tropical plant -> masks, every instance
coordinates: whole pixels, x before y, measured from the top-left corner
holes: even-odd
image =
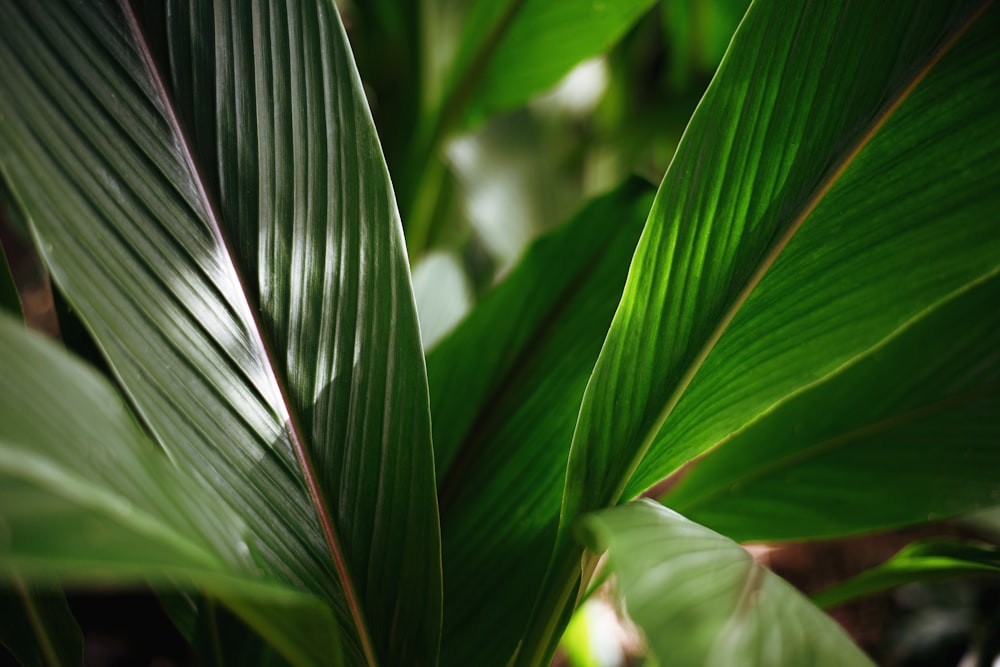
[[[338,11],[330,0],[168,1],[1,0],[0,10],[0,168],[54,284],[86,331],[55,342],[29,332],[10,314],[0,320],[0,561],[11,592],[4,599],[3,641],[26,664],[80,663],[80,645],[59,584],[150,582],[204,661],[238,664],[546,664],[581,596],[609,573],[661,664],[867,665],[865,655],[811,602],[755,561],[735,541],[835,537],[952,516],[1000,502],[1000,86],[1000,12],[990,1],[752,3],[655,191],[636,177],[587,203],[570,221],[541,238],[453,331],[423,353],[408,264],[436,243],[448,168],[439,155],[445,139],[548,88],[580,60],[607,49],[651,6],[651,1],[355,2],[351,32],[366,72],[388,84],[375,101],[389,169]],[[955,570],[995,571],[995,553],[953,548],[970,559]],[[451,46],[434,37],[446,18],[462,26]],[[4,304],[16,311],[18,301],[3,270]]]

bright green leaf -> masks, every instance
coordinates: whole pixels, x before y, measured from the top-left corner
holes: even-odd
[[[91,331],[146,425],[179,468],[243,515],[255,564],[280,581],[329,600],[343,629],[345,653],[351,662],[434,663],[439,643],[441,597],[439,539],[426,381],[400,225],[375,132],[336,8],[330,0],[303,0],[275,6],[268,2],[171,4],[165,45],[125,3],[3,3],[0,14],[0,165],[31,219],[51,273]]]
[[[552,565],[553,584],[537,607],[525,659],[550,653],[556,629],[545,622],[571,599],[578,553],[568,544],[568,526],[575,516],[639,493],[785,399],[877,345],[924,310],[998,271],[1000,243],[994,220],[1000,207],[995,141],[1000,134],[996,109],[1000,52],[993,37],[1000,12],[982,3],[852,2],[792,5],[764,0],[753,3],[688,128],[660,188],[630,270],[625,292],[585,395],[574,438],[562,514],[564,551]]]
[[[932,539],[913,543],[907,546],[889,560],[846,581],[835,585],[813,596],[813,602],[823,607],[833,607],[855,599],[910,583],[964,577],[989,576],[993,577],[1000,576],[1000,549],[994,546],[976,542],[941,539]]]
[[[628,615],[643,629],[653,654],[664,665],[795,667],[803,665],[841,667],[872,664],[836,623],[790,585],[758,563],[736,543],[648,500],[584,516],[580,525],[594,551],[608,551],[608,565],[617,577],[617,590],[623,599]]]
[[[946,517],[1000,502],[1000,308],[1000,276],[996,276],[924,314],[888,341],[814,386],[802,391],[733,436],[689,471],[663,502],[689,517],[741,541],[827,537]]]
[[[910,68],[926,76],[912,78],[913,89],[846,161],[842,173],[830,178],[827,192],[722,333],[696,373],[625,491],[626,496],[637,494],[707,448],[724,441],[806,387],[823,382],[922,315],[999,270],[1000,242],[994,221],[1000,209],[1000,191],[988,184],[1000,175],[991,142],[1000,134],[1000,117],[993,111],[1000,100],[997,75],[1000,53],[990,36],[998,22],[998,12],[994,8],[965,27],[962,22],[940,38],[929,62],[915,62]],[[922,14],[940,6],[932,3],[915,14],[914,25],[937,26]],[[908,368],[892,369],[901,383],[907,382]]]

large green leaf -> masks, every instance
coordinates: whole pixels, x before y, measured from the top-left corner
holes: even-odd
[[[147,579],[203,588],[222,598],[299,665],[321,665],[339,650],[332,614],[320,599],[276,582],[260,570],[248,528],[235,509],[175,467],[139,427],[107,380],[49,341],[24,330],[20,323],[0,316],[0,364],[6,371],[0,375],[0,463],[0,519],[4,528],[0,567],[49,584],[56,575],[70,582],[101,581],[125,583]]]
[[[335,7],[329,0],[172,5],[166,37],[125,3],[5,2],[0,10],[0,163],[29,217],[53,276],[91,330],[144,422],[178,467],[244,515],[254,563],[271,576],[330,601],[344,631],[345,652],[350,662],[433,663],[438,649],[441,601],[439,539],[426,381],[398,215],[365,99]]]
[[[926,313],[888,341],[816,385],[809,387],[737,433],[688,472],[663,502],[693,519],[741,541],[833,536],[937,518],[1000,502],[997,473],[1000,468],[1000,308],[1000,274]]]
[[[12,577],[6,572],[8,580],[0,591],[0,642],[20,664],[29,666],[50,667],[83,666],[83,644],[82,635],[63,593],[56,584],[37,586],[28,585],[18,577]]]
[[[801,665],[841,667],[873,664],[833,621],[790,585],[758,563],[736,543],[661,506],[646,500],[585,516],[580,524],[592,548],[598,552],[608,550],[608,567],[615,573],[617,590],[623,599],[628,615],[643,629],[651,650],[661,665],[675,665],[796,667]]]
[[[944,539],[931,539],[909,544],[889,560],[846,581],[835,585],[813,596],[813,602],[824,607],[832,607],[854,599],[910,583],[964,577],[987,576],[1000,577],[1000,549],[994,546],[976,542]]]
[[[428,357],[436,451],[440,478],[446,601],[443,658],[447,664],[504,664],[513,653],[526,621],[525,613],[541,584],[548,554],[555,536],[567,455],[580,398],[621,292],[630,259],[652,197],[652,187],[637,178],[587,205],[571,220],[530,247],[521,262]]]
[[[639,493],[778,403],[875,346],[927,308],[997,271],[1000,246],[995,221],[1000,205],[994,145],[1000,119],[995,113],[1000,53],[993,39],[999,12],[980,2],[954,3],[921,2],[796,4],[762,1],[751,5],[717,74],[690,123],[661,186],[634,259],[623,298],[585,395],[571,453],[563,510],[564,551],[553,564],[551,593],[539,605],[528,653],[543,644],[551,650],[554,629],[544,622],[571,597],[577,555],[566,536],[574,516]],[[723,356],[723,342],[732,329],[731,346]]]

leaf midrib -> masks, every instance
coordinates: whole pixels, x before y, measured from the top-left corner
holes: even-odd
[[[917,87],[995,1],[985,0],[929,57],[923,67],[914,73],[910,82],[900,90],[884,110],[875,116],[865,131],[861,133],[855,143],[823,180],[788,227],[767,250],[757,267],[740,290],[681,377],[657,418],[648,430],[611,502],[617,502],[668,419],[698,372],[739,311],[801,227],[854,161]]]
[[[290,397],[263,329],[235,255],[222,229],[216,207],[206,191],[204,181],[193,155],[188,137],[183,131],[172,100],[169,96],[144,34],[128,0],[119,0],[128,29],[134,40],[163,109],[167,121],[178,142],[178,147],[214,238],[229,260],[226,265],[238,285],[244,311],[242,319],[252,324],[248,332],[263,355],[270,372],[269,376],[281,400],[281,407],[287,422],[286,431],[298,462],[338,576],[367,661],[371,665],[378,665],[364,616],[332,518],[327,508],[311,458],[305,446],[296,412],[292,408]]]

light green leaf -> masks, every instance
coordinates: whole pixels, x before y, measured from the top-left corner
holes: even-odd
[[[426,381],[400,225],[375,131],[335,6],[328,0],[303,0],[276,5],[265,2],[170,4],[166,41],[125,3],[3,3],[0,16],[0,164],[30,219],[54,278],[90,329],[143,420],[180,470],[242,514],[255,564],[271,577],[329,601],[343,629],[345,654],[352,663],[434,664],[438,650],[441,600],[439,539]]]
[[[83,638],[75,619],[61,590],[57,584],[41,585],[30,585],[11,573],[4,573],[7,580],[0,591],[0,642],[20,664],[27,666],[50,667],[83,666]]]
[[[691,121],[659,191],[630,270],[625,292],[584,398],[572,448],[562,514],[564,536],[574,516],[638,494],[784,400],[876,346],[924,310],[998,271],[1000,248],[995,222],[1000,206],[1000,164],[994,158],[1000,125],[996,109],[1000,52],[993,37],[1000,12],[981,2],[949,3],[924,2],[789,4],[762,0],[751,5],[716,76]],[[542,622],[569,601],[574,586],[554,584],[536,610],[537,637],[527,639],[528,654],[544,644],[550,652],[555,631]],[[567,582],[578,577],[577,552],[568,545],[552,565],[553,580]]]
[[[734,435],[695,466],[663,500],[687,516],[740,541],[826,537],[942,518],[1000,502],[1000,308],[1000,276],[995,276],[934,309],[929,310],[889,340],[812,387],[807,388]]]
[[[991,144],[1000,131],[1000,118],[992,111],[999,100],[995,65],[1000,66],[1000,51],[988,36],[999,20],[996,8],[942,36],[930,62],[912,64],[912,70],[926,73],[879,127],[852,154],[823,197],[738,311],[694,376],[626,490],[626,495],[637,494],[695,455],[733,435],[804,388],[826,380],[919,317],[999,270],[1000,242],[994,221],[1000,209],[1000,191],[986,184],[1000,175]],[[913,25],[925,25],[923,13],[939,5],[918,6]],[[905,384],[908,369],[899,368],[892,371]]]
[[[275,582],[261,572],[245,524],[235,509],[176,468],[139,427],[107,380],[69,355],[56,344],[24,329],[20,323],[5,316],[0,317],[0,394],[6,398],[0,405],[0,524],[3,528],[0,566],[33,581],[51,582],[56,575],[69,582],[129,583],[143,580],[204,588],[227,602],[299,665],[321,665],[339,651],[332,613],[320,599]]]
[[[648,500],[584,516],[580,525],[592,548],[597,552],[608,550],[608,565],[617,577],[617,589],[631,618],[643,629],[653,654],[662,665],[738,665],[775,667],[872,665],[868,659],[834,622],[793,587],[758,563],[736,543]]]
[[[489,293],[458,328],[429,353],[428,360],[441,498],[446,600],[443,659],[446,664],[505,664],[516,648],[529,608],[543,579],[547,556],[554,539],[567,454],[580,398],[620,294],[629,261],[651,200],[652,186],[636,178],[591,203],[566,224],[534,243],[505,281]]]
[[[835,585],[813,596],[813,601],[821,607],[833,607],[849,601],[910,583],[965,577],[988,576],[1000,576],[1000,549],[994,546],[976,542],[941,539],[931,539],[913,543],[905,547],[889,560],[846,581]]]
[[[632,266],[625,293],[585,397],[572,454],[564,509],[567,520],[578,511],[639,492],[718,440],[683,428],[698,410],[697,430],[725,435],[774,404],[878,344],[926,308],[998,270],[1000,243],[989,211],[1000,211],[1000,192],[982,176],[997,167],[983,139],[997,123],[989,93],[999,52],[986,37],[998,13],[940,4],[858,5],[789,8],[761,1],[748,13],[722,67],[700,106],[665,177]],[[672,412],[699,372],[717,394]],[[732,324],[738,324],[731,363],[707,363]],[[948,111],[928,123],[926,117],[959,82],[968,95],[950,99]],[[948,127],[947,163],[923,147]],[[863,79],[845,73],[862,61],[867,65]],[[976,173],[976,178],[963,177],[954,160]],[[769,315],[744,326],[765,305]],[[625,481],[643,460],[626,492]],[[727,383],[735,376],[745,376],[743,383]]]

